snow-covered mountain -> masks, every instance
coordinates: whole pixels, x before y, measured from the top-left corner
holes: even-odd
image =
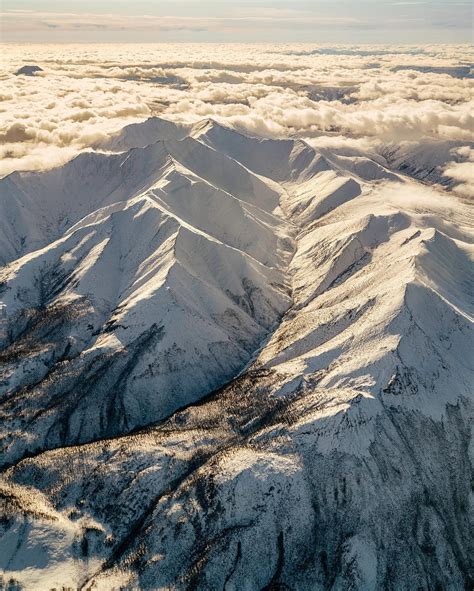
[[[0,410],[1,480],[0,563],[7,587],[18,584],[28,590],[63,586],[86,589],[467,589],[473,585],[472,489],[473,347],[472,214],[466,201],[395,172],[368,158],[338,156],[314,149],[301,140],[253,138],[208,120],[189,127],[155,119],[128,127],[92,153],[82,154],[62,167],[43,173],[15,173],[0,181]]]
[[[392,144],[380,146],[379,151],[390,167],[414,178],[430,184],[437,184],[449,188],[455,187],[456,181],[445,173],[446,168],[456,162],[461,162],[465,160],[460,156],[459,151],[474,149],[474,143],[465,142],[432,140],[432,141],[425,140],[420,142],[405,142],[396,145]]]

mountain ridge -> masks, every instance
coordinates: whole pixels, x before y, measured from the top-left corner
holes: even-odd
[[[317,151],[301,141],[252,138],[208,120],[185,130],[189,137],[167,139],[118,154],[87,155],[91,171],[83,198],[94,185],[100,190],[74,211],[77,193],[64,191],[60,177],[82,161],[42,175],[59,189],[54,198],[73,212],[57,238],[3,266],[0,293],[2,304],[3,364],[0,401],[3,457],[1,567],[28,589],[56,585],[106,589],[122,586],[145,588],[263,588],[277,585],[300,589],[361,589],[463,588],[473,583],[470,495],[473,363],[465,354],[473,345],[470,267],[474,256],[468,204],[452,195],[420,184],[367,158],[350,159]],[[115,147],[143,141],[162,128],[171,135],[174,127],[154,121],[117,135]],[[23,187],[14,194],[31,202],[39,184],[26,173]],[[0,180],[0,207],[7,207],[12,193],[11,178]]]

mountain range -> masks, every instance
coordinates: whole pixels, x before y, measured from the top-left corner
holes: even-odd
[[[473,214],[468,201],[431,182],[431,175],[393,153],[384,161],[314,149],[302,140],[252,137],[208,119],[190,126],[154,118],[131,126],[60,167],[42,172],[16,172],[0,180],[0,567],[4,574],[0,589],[96,589],[353,590],[472,589],[474,582],[472,466],[473,374]]]

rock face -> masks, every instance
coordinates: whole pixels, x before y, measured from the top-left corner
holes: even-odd
[[[343,158],[316,151],[302,141],[250,138],[209,120],[188,128],[155,119],[126,129],[102,148],[116,153],[86,153],[60,168],[44,173],[15,173],[0,181],[0,325],[1,395],[0,566],[7,584],[35,590],[64,586],[87,589],[139,588],[148,589],[468,589],[473,587],[472,428],[473,411],[472,234],[468,203],[395,173],[368,158]]]
[[[33,76],[38,72],[42,71],[44,70],[40,67],[36,65],[26,65],[17,70],[18,71],[14,74],[16,75],[20,75]]]

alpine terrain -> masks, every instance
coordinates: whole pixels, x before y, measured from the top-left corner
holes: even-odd
[[[327,149],[316,150],[302,140],[253,138],[209,119],[189,126],[154,118],[131,126],[60,167],[43,172],[15,172],[0,180],[0,569],[0,589],[48,589],[305,590],[466,590],[474,588],[473,402],[473,214],[468,202],[392,154],[386,160],[336,155]]]

